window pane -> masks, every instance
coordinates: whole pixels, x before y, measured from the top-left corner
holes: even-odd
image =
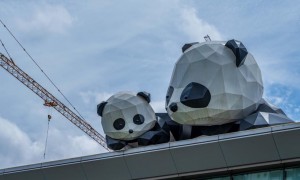
[[[205,180],[230,180],[230,177],[221,177],[217,178],[213,178],[207,179]]]
[[[253,179],[258,180],[283,180],[283,171],[281,170],[277,170],[275,171],[271,171],[255,173],[251,173],[247,174],[239,175],[234,176],[233,180],[255,180]]]
[[[289,169],[286,169],[286,180],[296,180],[300,179],[300,168],[293,168]]]

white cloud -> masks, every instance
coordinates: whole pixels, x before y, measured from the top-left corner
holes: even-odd
[[[181,14],[182,24],[180,24],[180,28],[188,35],[191,41],[198,41],[202,42],[204,40],[203,37],[207,35],[209,35],[212,40],[222,40],[222,36],[221,35],[215,27],[197,16],[197,12],[196,9],[189,7],[191,8],[184,8],[181,12]]]
[[[58,5],[42,4],[44,5],[36,6],[36,8],[35,8],[30,16],[26,18],[21,18],[16,20],[17,24],[17,25],[21,30],[29,32],[30,31],[42,31],[52,33],[64,33],[72,24],[74,20],[70,14],[67,9],[62,6]]]
[[[298,121],[300,116],[299,115],[300,108],[298,104],[294,102],[296,97],[294,97],[294,93],[292,88],[286,88],[285,86],[277,85],[279,84],[276,85],[272,85],[266,89],[264,96],[265,99],[272,104],[273,104],[277,107],[281,108],[287,115],[289,117],[293,120]]]
[[[156,112],[157,113],[166,112],[165,107],[165,101],[152,101],[154,102],[150,102],[150,104],[152,107],[155,113]]]
[[[93,140],[87,136],[85,135],[76,135],[74,136],[70,134],[65,134],[65,132],[62,132],[55,128],[51,127],[49,131],[48,143],[46,157],[46,161],[54,160],[63,159],[82,156],[99,153],[104,152],[108,152],[105,150],[98,144]]]
[[[284,98],[276,96],[268,96],[267,99],[275,105],[278,106],[284,103],[285,103],[284,100]]]
[[[39,161],[42,156],[43,152],[43,145],[39,142],[34,142],[29,138],[27,134],[14,124],[7,120],[0,117],[0,157],[1,161],[0,168],[17,164],[29,162],[35,162]]]
[[[85,92],[81,92],[80,95],[82,98],[84,103],[89,104],[97,104],[103,101],[105,101],[110,97],[114,94],[113,93],[103,92],[98,92],[89,91]],[[161,101],[151,101],[150,104],[156,113],[157,112],[165,112],[165,101],[163,100]]]
[[[254,56],[261,69],[263,80],[266,88],[274,84],[278,84],[283,85],[287,87],[300,88],[299,73],[298,67],[299,63],[297,59],[293,58],[289,58],[285,57],[290,53],[286,51],[287,47],[278,46],[274,46],[268,45],[268,50],[264,45],[259,44],[259,45],[254,47],[254,50],[250,51]],[[282,42],[275,42],[279,44]]]
[[[81,92],[79,93],[81,97],[82,98],[84,103],[89,104],[97,104],[103,101],[106,101],[109,97],[113,95],[112,93],[104,92],[98,92],[88,91],[86,92]]]
[[[85,135],[78,135],[74,136],[70,135],[66,135],[51,125],[50,127],[46,157],[44,161],[43,156],[45,144],[45,139],[46,133],[39,138],[41,139],[34,140],[29,137],[27,133],[22,130],[15,124],[6,119],[0,117],[0,162],[0,168],[3,168],[28,164],[37,163],[45,161],[61,159],[81,156],[104,152],[106,152],[103,148],[91,139]]]

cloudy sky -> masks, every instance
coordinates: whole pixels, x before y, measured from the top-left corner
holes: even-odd
[[[96,113],[96,105],[118,91],[124,90],[139,91],[143,90],[152,93],[152,105],[157,112],[164,112],[164,99],[174,64],[180,55],[182,45],[187,42],[204,41],[203,37],[208,34],[212,40],[228,40],[234,38],[242,41],[247,48],[253,54],[261,68],[265,87],[264,97],[276,105],[284,109],[288,116],[296,120],[300,119],[300,79],[300,48],[299,36],[300,30],[300,4],[293,1],[267,1],[253,0],[243,1],[233,0],[229,1],[215,0],[200,1],[186,0],[155,0],[147,1],[129,0],[125,1],[107,0],[98,1],[94,0],[86,1],[77,0],[71,1],[56,0],[50,1],[41,1],[1,0],[0,5],[0,18],[12,31],[39,64],[82,114],[98,131],[102,133],[100,119]],[[29,164],[105,152],[101,147],[79,130],[61,115],[43,106],[43,101],[5,71],[0,69],[1,86],[0,91],[0,168]],[[59,94],[24,53],[3,27],[0,27],[0,37],[6,45],[16,64],[61,100],[65,102]],[[43,156],[47,126],[47,116],[49,112],[53,117],[50,127],[46,159]],[[0,46],[0,52],[4,53],[4,49]]]

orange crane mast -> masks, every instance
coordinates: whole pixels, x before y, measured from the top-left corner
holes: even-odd
[[[44,105],[47,106],[52,107],[74,124],[76,126],[84,132],[93,139],[99,144],[107,150],[110,151],[107,147],[106,142],[104,137],[99,133],[88,123],[72,111],[44,88],[26,73],[15,64],[13,60],[8,58],[0,52],[0,66],[4,68],[6,71],[12,75],[32,91],[36,94],[42,99],[44,100]]]

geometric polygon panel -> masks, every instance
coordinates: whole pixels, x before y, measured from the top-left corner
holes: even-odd
[[[285,123],[289,123],[294,122],[286,116],[282,114],[271,113],[265,112],[257,112],[240,121],[240,130],[246,130],[251,129],[264,127],[281,124]]]

